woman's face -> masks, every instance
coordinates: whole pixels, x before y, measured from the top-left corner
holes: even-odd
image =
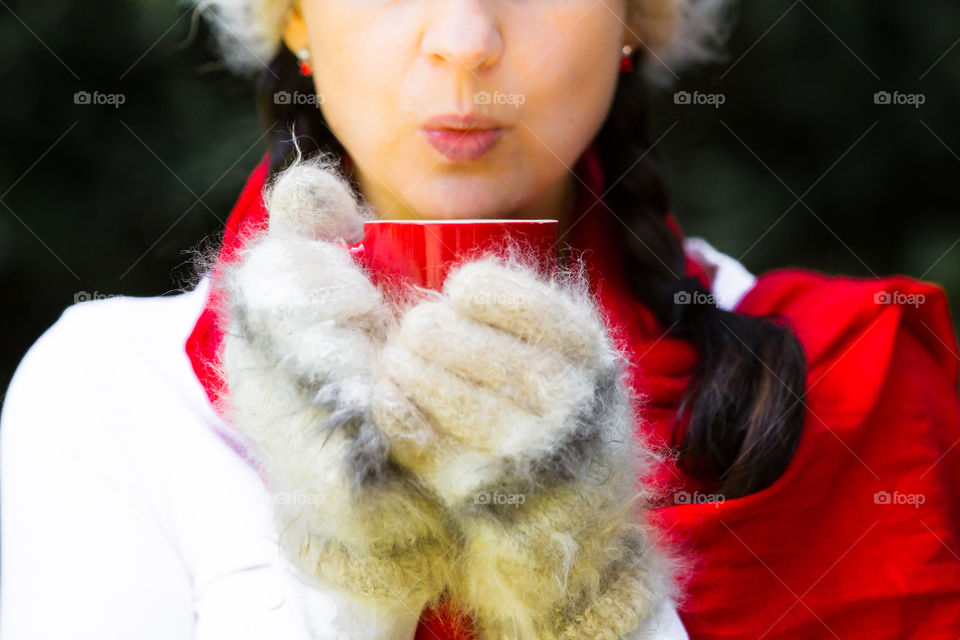
[[[571,185],[569,170],[600,128],[609,109],[617,81],[620,47],[630,39],[624,24],[625,0],[305,0],[293,11],[284,35],[290,49],[309,48],[315,86],[325,119],[354,162],[354,171],[365,197],[381,218],[425,218],[429,219],[523,217],[537,211],[535,203],[553,198]],[[469,123],[427,121],[443,115],[476,116],[488,119],[469,132]]]

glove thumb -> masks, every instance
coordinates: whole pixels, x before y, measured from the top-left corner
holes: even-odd
[[[358,242],[363,236],[363,220],[371,217],[366,209],[358,204],[357,198],[350,183],[330,160],[321,158],[296,162],[278,174],[266,191],[264,201],[269,214],[269,230],[271,234],[296,234],[315,240],[335,241],[339,239],[347,243]]]

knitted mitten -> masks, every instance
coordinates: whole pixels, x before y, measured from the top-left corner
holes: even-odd
[[[474,613],[484,639],[615,639],[628,638],[668,594],[665,565],[651,543],[636,480],[650,456],[635,438],[633,405],[624,376],[625,365],[591,299],[582,273],[567,273],[559,282],[547,282],[520,260],[489,257],[467,263],[449,275],[442,292],[408,309],[382,351],[372,414],[387,435],[395,459],[431,489],[449,509],[466,544],[457,559],[450,591],[454,603]]]
[[[486,258],[469,262],[451,273],[442,292],[425,293],[396,320],[378,292],[343,244],[359,239],[363,214],[345,181],[321,165],[299,164],[283,173],[267,195],[270,226],[223,275],[229,308],[222,360],[234,421],[251,439],[275,498],[281,546],[303,575],[344,595],[343,619],[333,635],[345,639],[382,637],[388,625],[364,625],[365,614],[409,620],[443,593],[476,617],[481,639],[637,639],[644,621],[667,593],[666,571],[648,536],[635,479],[648,455],[633,436],[634,417],[622,361],[580,275],[548,283],[519,259]]]
[[[424,605],[434,601],[449,579],[438,559],[454,547],[448,513],[390,458],[388,441],[370,417],[375,358],[390,326],[392,317],[376,287],[356,264],[344,243],[360,239],[365,210],[358,205],[346,180],[321,163],[299,163],[283,173],[266,195],[270,227],[247,245],[236,264],[225,270],[222,285],[229,302],[222,360],[232,421],[250,438],[274,499],[281,548],[303,575],[327,587],[382,604],[384,616],[392,610],[415,620]],[[375,628],[370,620],[358,620],[356,634],[344,628],[338,638],[371,637],[361,630]]]

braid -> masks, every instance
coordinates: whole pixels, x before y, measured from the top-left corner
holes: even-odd
[[[729,498],[756,492],[772,484],[788,466],[800,437],[804,416],[802,401],[806,374],[805,351],[793,333],[775,317],[750,317],[717,308],[711,293],[694,277],[686,277],[683,245],[665,221],[669,208],[664,177],[647,142],[646,88],[639,75],[622,73],[609,117],[597,137],[597,147],[606,175],[622,177],[605,196],[612,210],[618,212],[635,234],[627,234],[627,277],[634,294],[649,307],[671,336],[689,341],[701,356],[678,412],[676,444],[681,453],[681,464],[694,476],[717,485],[717,490]]]

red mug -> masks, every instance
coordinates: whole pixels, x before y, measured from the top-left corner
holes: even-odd
[[[457,264],[482,253],[502,251],[506,246],[518,244],[536,256],[537,266],[544,271],[555,269],[558,221],[547,219],[528,220],[473,219],[469,220],[377,220],[364,222],[364,239],[348,247],[355,259],[370,272],[373,280],[379,284],[394,286],[403,282],[440,291],[447,273]]]

